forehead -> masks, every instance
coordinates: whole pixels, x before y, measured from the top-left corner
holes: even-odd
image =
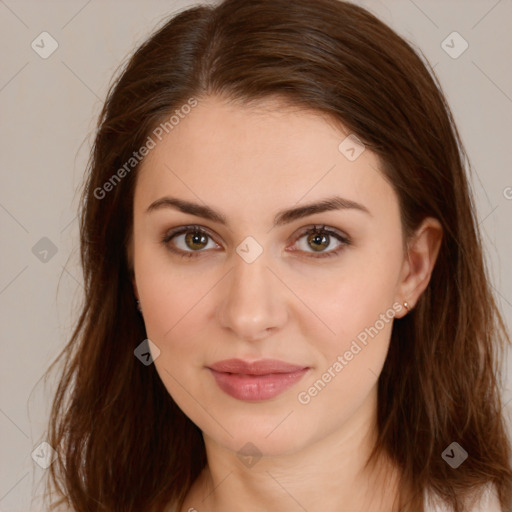
[[[136,190],[136,202],[148,204],[166,193],[196,201],[200,199],[209,204],[238,206],[258,214],[263,209],[279,210],[283,205],[292,205],[302,201],[307,202],[338,193],[354,201],[373,201],[393,198],[393,191],[381,173],[377,156],[366,149],[354,160],[349,160],[343,151],[346,138],[350,133],[324,114],[308,109],[290,105],[275,99],[258,101],[248,105],[238,104],[216,97],[209,97],[202,100],[170,130],[146,157],[140,166]]]

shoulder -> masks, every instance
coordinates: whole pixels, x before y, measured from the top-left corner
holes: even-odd
[[[499,502],[497,491],[495,485],[489,485],[482,487],[481,491],[477,494],[473,505],[469,510],[472,512],[503,512]],[[425,512],[452,512],[452,509],[450,508],[438,498],[428,493],[425,500]]]

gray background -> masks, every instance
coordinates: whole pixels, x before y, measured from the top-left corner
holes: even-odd
[[[45,384],[39,378],[68,340],[79,309],[82,289],[78,252],[77,202],[96,121],[114,70],[163,18],[196,2],[184,1],[81,1],[0,0],[0,35],[2,46],[0,76],[0,143],[1,147],[0,232],[2,263],[0,273],[0,309],[2,317],[2,334],[0,368],[0,511],[42,510],[37,500],[43,489],[41,481],[45,471],[32,460],[31,453],[45,439],[44,432],[55,380]],[[512,0],[382,0],[358,1],[422,50],[440,78],[475,172],[473,184],[477,200],[477,209],[494,286],[508,327],[512,328],[512,272],[510,267],[512,202],[512,158],[510,137],[512,133],[512,93],[511,48]],[[39,35],[46,30],[59,46],[46,60],[39,54],[52,48],[49,37]],[[504,401],[512,405],[512,377],[507,377]],[[470,45],[458,58],[452,58],[463,49],[463,40],[449,36],[455,30]],[[512,372],[512,357],[503,363],[507,376]],[[30,46],[35,39],[37,51]]]

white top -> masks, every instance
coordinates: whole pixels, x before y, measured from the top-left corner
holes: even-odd
[[[494,486],[486,486],[483,491],[479,501],[474,506],[469,512],[503,512],[499,502],[496,490]],[[427,493],[424,504],[425,512],[452,512],[452,509],[448,508],[445,504],[428,502],[428,500],[436,500],[428,493]],[[177,506],[175,504],[165,509],[165,512],[177,512]]]
[[[495,487],[487,486],[483,491],[479,501],[474,506],[471,510],[471,512],[503,512],[501,508]],[[425,504],[425,512],[451,512],[452,509],[448,508],[446,505],[439,502],[435,503],[429,502],[426,499]]]

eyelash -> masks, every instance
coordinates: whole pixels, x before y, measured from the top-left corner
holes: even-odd
[[[202,234],[212,239],[211,234],[199,225],[189,225],[177,228],[165,234],[161,241],[168,250],[177,255],[184,258],[199,257],[199,253],[205,252],[204,250],[192,251],[184,251],[174,247],[169,243],[174,237],[191,232]],[[326,234],[337,239],[341,244],[338,248],[327,252],[319,253],[313,253],[305,252],[311,257],[316,259],[336,256],[347,246],[352,245],[349,238],[329,229],[323,226],[314,226],[305,230],[296,238],[295,242],[299,240],[306,235],[313,234]]]

